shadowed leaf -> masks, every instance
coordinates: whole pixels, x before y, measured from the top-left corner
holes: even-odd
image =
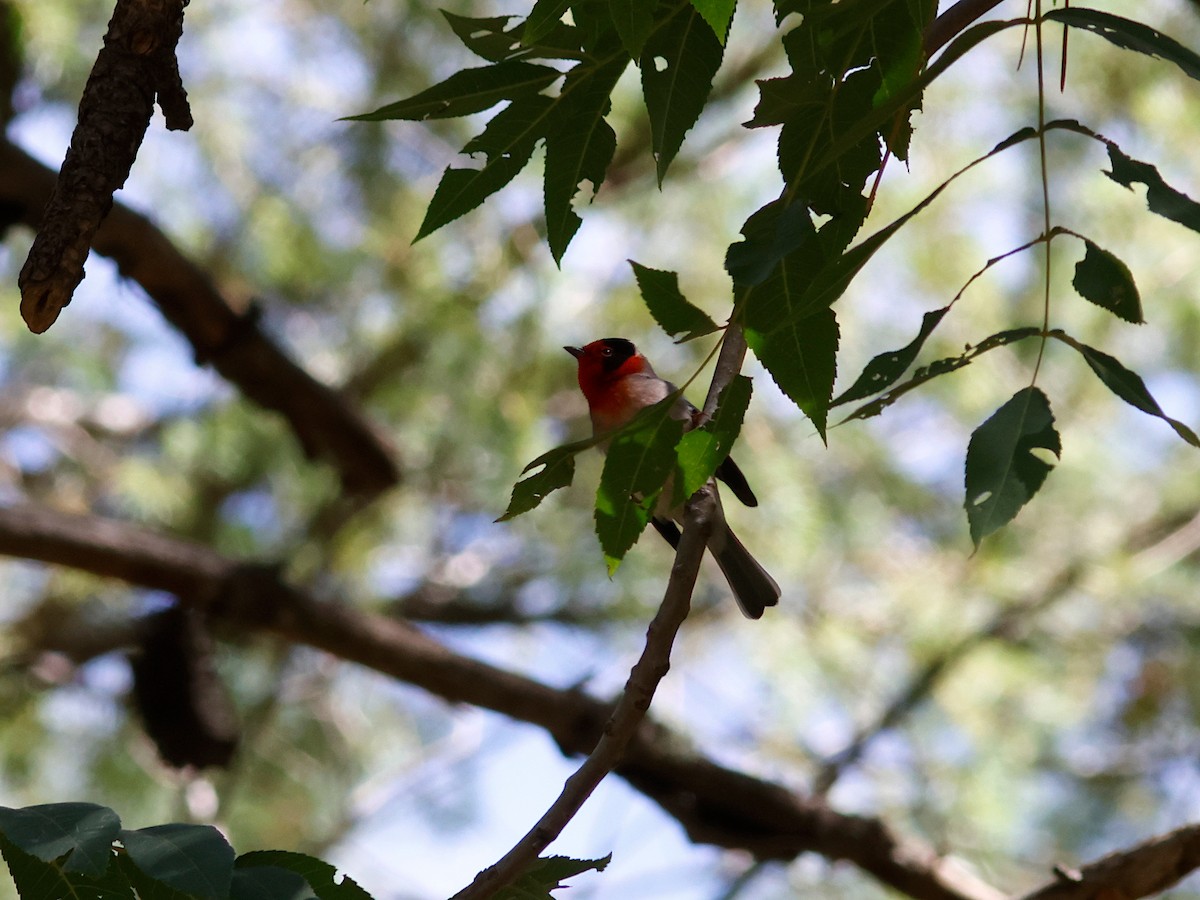
[[[575,457],[579,452],[595,445],[596,440],[588,439],[552,449],[538,457],[526,466],[522,474],[539,468],[542,469],[517,482],[514,486],[508,508],[496,522],[507,521],[535,508],[553,491],[570,485],[574,476]]]
[[[630,260],[641,295],[650,313],[667,334],[673,337],[682,333],[681,343],[716,331],[718,327],[707,314],[686,300],[679,289],[677,273],[652,269]]]
[[[0,832],[22,851],[46,862],[60,860],[63,872],[98,877],[107,870],[112,854],[112,846],[120,831],[120,821],[116,813],[105,807],[88,803],[69,802],[31,806],[21,809],[0,808]]]
[[[836,358],[839,336],[838,324],[833,310],[826,309],[806,318],[787,321],[783,326],[767,332],[761,332],[748,326],[746,330],[746,341],[780,388],[811,420],[824,441],[830,399],[836,372]]]
[[[1102,11],[1083,7],[1067,7],[1049,11],[1044,18],[1089,31],[1106,39],[1117,46],[1174,63],[1186,74],[1193,79],[1200,79],[1200,56],[1168,36],[1145,24]]]
[[[972,434],[967,451],[965,471],[965,502],[972,541],[977,546],[987,536],[1010,522],[1041,486],[1053,466],[1034,450],[1043,450],[1057,459],[1061,453],[1061,444],[1047,398],[1038,388],[1028,387],[1017,392]]]
[[[510,61],[488,66],[461,70],[440,83],[411,97],[382,107],[372,112],[349,117],[350,121],[419,120],[459,117],[485,110],[505,100],[511,100],[537,93],[563,75],[557,70],[520,61]]]
[[[678,152],[687,133],[697,121],[710,93],[713,79],[722,62],[723,46],[711,27],[693,6],[684,3],[666,23],[656,29],[646,42],[640,61],[643,91],[651,125],[652,148],[657,164],[658,179],[661,184],[670,164]]]
[[[1200,439],[1191,428],[1166,414],[1157,401],[1151,394],[1140,376],[1126,367],[1117,359],[1077,340],[1062,332],[1057,331],[1050,334],[1077,350],[1100,379],[1113,393],[1137,409],[1161,419],[1170,425],[1183,440],[1200,449]]]
[[[166,824],[133,831],[124,829],[119,834],[130,861],[146,876],[176,891],[205,900],[222,900],[229,894],[235,852],[218,830],[208,825]]]
[[[1084,298],[1129,322],[1140,324],[1144,322],[1139,295],[1131,273],[1122,261],[1090,241],[1085,241],[1085,258],[1077,263],[1072,284]]]
[[[869,362],[852,386],[831,402],[831,407],[862,399],[889,387],[899,379],[917,357],[926,340],[949,310],[948,306],[924,314],[921,327],[917,337],[903,348],[877,355]]]

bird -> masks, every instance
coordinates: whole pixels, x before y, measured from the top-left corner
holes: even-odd
[[[661,401],[678,390],[676,386],[658,376],[645,356],[628,339],[612,337],[593,341],[582,347],[564,346],[577,361],[578,385],[587,400],[594,437],[614,433],[627,424],[643,409]],[[707,546],[724,575],[743,614],[752,620],[761,618],[766,608],[777,604],[781,594],[778,584],[735,535],[726,522],[719,494],[714,490],[716,516]],[[664,490],[651,518],[653,526],[674,547],[678,546],[683,508],[659,508],[670,503],[670,490]],[[731,457],[726,457],[716,469],[715,476],[726,483],[734,495],[747,506],[757,506],[758,500],[740,469]],[[670,413],[675,419],[690,421],[699,410],[681,396]],[[604,450],[608,442],[601,442],[600,449]]]

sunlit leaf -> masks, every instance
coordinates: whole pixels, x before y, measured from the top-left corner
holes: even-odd
[[[590,182],[593,196],[600,188],[616,147],[615,132],[604,119],[610,107],[610,93],[627,65],[627,59],[618,57],[602,65],[581,64],[570,72],[555,103],[554,124],[546,139],[545,196],[547,239],[555,262],[560,261],[581,222],[572,207],[574,197],[583,182]]]
[[[723,46],[710,26],[693,6],[684,3],[669,20],[657,28],[646,43],[640,59],[642,86],[651,125],[652,148],[657,164],[658,179],[661,184],[669,165],[677,154],[688,131],[692,128],[706,104],[712,85],[712,81],[722,62]]]
[[[711,333],[718,327],[707,314],[689,302],[680,292],[677,273],[652,269],[630,260],[642,298],[651,314],[668,335],[674,336],[682,334],[681,342]]]
[[[788,319],[782,326],[769,331],[759,331],[748,326],[746,330],[746,341],[779,387],[811,420],[824,441],[829,405],[836,373],[836,358],[840,331],[834,312],[826,308],[806,318],[796,320]]]
[[[1174,63],[1186,74],[1193,79],[1200,79],[1200,56],[1168,36],[1145,24],[1095,9],[1084,7],[1066,7],[1046,12],[1045,19],[1090,31],[1106,39],[1117,46]]]
[[[852,386],[831,402],[831,407],[862,399],[889,387],[899,379],[917,357],[926,340],[949,310],[948,306],[924,314],[919,332],[915,339],[900,349],[879,354],[869,362]]]
[[[728,33],[728,29],[735,10],[736,0],[691,0],[691,4],[710,26],[717,39],[724,43]]]
[[[706,483],[729,453],[740,432],[745,413],[751,399],[752,379],[739,374],[722,390],[714,417],[702,426],[685,433],[679,442],[677,451],[679,475],[675,484],[675,499],[682,503]]]
[[[1039,489],[1052,468],[1047,456],[1057,459],[1061,453],[1061,443],[1047,397],[1036,387],[1027,387],[1017,392],[972,434],[967,451],[965,471],[965,502],[971,537],[976,547],[987,536],[1010,522]]]
[[[1077,350],[1100,379],[1114,394],[1139,410],[1159,418],[1169,424],[1182,439],[1193,446],[1200,447],[1200,439],[1191,428],[1166,414],[1146,386],[1141,376],[1126,367],[1117,359],[1077,340],[1062,332],[1051,332],[1053,336]]]
[[[369,113],[348,117],[352,121],[409,120],[419,121],[429,119],[460,117],[485,110],[501,102],[536,94],[562,76],[561,72],[551,68],[520,61],[508,61],[489,66],[460,70],[442,82],[409,98],[389,104]]]
[[[1093,303],[1132,323],[1144,323],[1139,294],[1130,271],[1120,259],[1089,241],[1085,240],[1085,257],[1077,265],[1072,283],[1081,296]]]
[[[677,398],[672,396],[640,413],[636,419],[612,441],[608,451],[596,499],[595,515],[596,531],[611,574],[619,565],[624,556],[637,540],[650,518],[657,495],[675,468],[675,448],[683,432],[684,422],[671,416],[672,408]]]

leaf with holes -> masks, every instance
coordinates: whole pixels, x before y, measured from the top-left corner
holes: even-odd
[[[98,877],[105,874],[112,856],[112,845],[120,831],[120,821],[116,813],[105,807],[88,803],[69,802],[31,806],[21,809],[0,808],[0,830],[8,840],[23,851],[45,862],[60,861],[64,873]]]
[[[320,900],[371,900],[371,896],[351,878],[343,873],[339,879],[337,870],[333,865],[316,858],[301,853],[288,851],[253,851],[238,856],[235,865],[235,873],[260,867],[286,870],[301,876]]]
[[[1061,453],[1061,443],[1047,397],[1036,387],[1028,387],[1017,392],[972,434],[967,451],[965,471],[965,503],[972,541],[977,548],[984,538],[1010,522],[1039,489],[1053,466],[1045,457],[1052,456],[1056,461]]]
[[[688,301],[682,294],[678,285],[678,275],[673,272],[652,269],[630,260],[641,295],[650,313],[667,334],[673,336],[683,334],[680,343],[717,331],[717,326],[708,315]]]
[[[1117,183],[1131,189],[1134,183],[1144,184],[1146,188],[1146,199],[1150,211],[1176,222],[1200,234],[1200,204],[1167,184],[1153,165],[1128,157],[1114,142],[1106,141],[1107,148],[1112,169],[1104,174]]]
[[[1085,240],[1085,258],[1077,263],[1072,284],[1081,296],[1126,321],[1138,324],[1144,323],[1138,290],[1128,267],[1118,258],[1090,241]]]
[[[896,382],[914,361],[927,339],[951,307],[947,306],[924,314],[921,327],[917,336],[908,344],[902,348],[875,356],[867,365],[851,387],[829,403],[831,407],[865,398],[886,389]]]
[[[1065,7],[1050,11],[1045,15],[1046,19],[1089,31],[1102,37],[1119,47],[1171,62],[1193,79],[1200,79],[1200,56],[1170,37],[1145,24],[1095,9]]]
[[[722,62],[723,46],[710,26],[693,6],[684,3],[666,22],[658,27],[646,42],[639,62],[644,96],[651,124],[652,149],[657,163],[657,172],[660,186],[670,164],[678,152],[687,133],[694,125],[703,109],[710,93],[713,79]]]

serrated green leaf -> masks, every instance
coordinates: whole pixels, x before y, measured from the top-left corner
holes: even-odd
[[[752,379],[738,374],[722,392],[713,418],[702,426],[683,434],[677,447],[678,473],[675,483],[675,498],[680,503],[684,502],[711,478],[719,465],[728,455],[739,434],[752,391]]]
[[[558,70],[521,61],[507,61],[488,66],[461,70],[440,83],[409,98],[382,107],[372,112],[346,118],[352,121],[410,120],[415,121],[464,116],[485,110],[501,102],[535,95],[563,75]]]
[[[683,432],[684,422],[671,416],[677,397],[673,395],[643,411],[613,439],[609,447],[596,498],[595,515],[596,531],[611,575],[649,522],[656,498],[675,468],[675,448]]]
[[[627,59],[618,57],[601,64],[581,63],[569,72],[560,95],[555,102],[555,126],[546,137],[545,196],[547,239],[555,261],[559,262],[582,221],[572,208],[574,196],[585,181],[591,183],[593,197],[599,191],[616,147],[615,133],[606,120],[612,90],[627,65]]]
[[[535,44],[548,35],[560,24],[563,16],[570,7],[570,0],[537,0],[527,18],[523,35],[523,44],[530,45]]]
[[[184,824],[167,824],[136,830],[122,830],[119,836],[130,861],[146,876],[174,890],[204,900],[223,900],[228,896],[234,861],[234,851],[219,831],[211,826]]]
[[[1083,7],[1066,7],[1049,11],[1043,18],[1077,28],[1087,30],[1104,38],[1117,46],[1174,63],[1191,78],[1200,80],[1200,56],[1170,37],[1145,24],[1102,11]]]
[[[609,10],[616,30],[625,49],[633,59],[637,59],[640,55],[647,39],[654,27],[654,4],[645,0],[609,0]]]
[[[736,287],[747,287],[760,284],[769,278],[784,258],[796,252],[815,232],[810,213],[804,203],[788,203],[782,198],[770,202],[753,213],[747,220],[740,231],[744,239],[730,245],[727,251],[725,266]]]
[[[235,871],[260,866],[270,866],[288,870],[302,877],[312,889],[320,900],[371,900],[371,896],[345,873],[339,879],[336,867],[324,861],[302,853],[285,851],[253,851],[241,855],[236,860]]]
[[[979,356],[994,349],[1041,334],[1041,328],[1029,327],[1007,330],[991,335],[959,356],[941,359],[918,369],[910,379],[852,412],[844,421],[869,418],[878,415],[909,391],[935,378],[963,368]]]
[[[1104,173],[1113,181],[1131,189],[1134,183],[1145,184],[1148,208],[1153,212],[1200,233],[1200,204],[1167,184],[1153,165],[1133,159],[1125,154],[1114,142],[1104,139],[1106,144],[1112,170]]]
[[[1081,296],[1126,321],[1138,324],[1144,322],[1139,294],[1130,271],[1120,259],[1085,238],[1085,256],[1076,266],[1072,284]]]
[[[588,871],[603,871],[611,860],[611,853],[602,858],[590,860],[578,860],[563,856],[540,858],[513,884],[496,893],[493,900],[555,900],[549,891],[565,886],[560,882]]]
[[[136,900],[133,888],[123,876],[118,865],[110,865],[102,875],[91,877],[78,873],[66,873],[60,860],[46,861],[24,851],[0,832],[0,852],[12,878],[18,894],[24,900],[44,900],[49,897],[58,900]]]
[[[712,86],[712,81],[722,62],[724,48],[712,29],[693,6],[685,4],[654,32],[646,42],[639,61],[644,97],[651,124],[652,150],[656,160],[660,186],[670,164],[677,154],[687,133],[696,122],[706,103]]]
[[[679,342],[684,342],[716,331],[718,327],[707,314],[686,300],[679,289],[677,273],[652,269],[630,260],[641,295],[652,316],[669,336],[684,335]]]
[[[574,473],[574,457],[581,451],[595,445],[595,440],[589,439],[555,448],[541,455],[526,466],[522,474],[537,469],[541,470],[517,482],[514,486],[509,505],[505,513],[495,521],[504,522],[535,508],[553,491],[571,484]]]
[[[910,343],[899,349],[877,355],[868,363],[853,385],[829,404],[833,407],[865,398],[888,388],[900,378],[916,358],[927,339],[951,307],[947,306],[924,314],[918,335]]]
[[[232,876],[228,900],[316,900],[317,896],[306,880],[298,874],[281,867],[263,865],[235,870]]]
[[[804,319],[790,320],[783,326],[765,332],[746,326],[747,343],[781,389],[809,418],[825,441],[828,410],[836,373],[836,359],[839,337],[839,329],[833,309],[824,309]]]
[[[486,159],[480,168],[463,169],[447,168],[431,200],[424,219],[414,240],[419,240],[480,205],[489,196],[508,184],[527,164],[539,139],[543,136],[553,102],[549,97],[535,95],[515,101],[493,118],[482,133],[471,140],[462,151],[467,154],[483,153]]]
[[[497,62],[506,60],[521,47],[521,26],[506,30],[507,23],[516,17],[509,15],[494,17],[470,17],[458,15],[443,9],[440,11],[462,43],[475,54],[490,61]]]
[[[1054,331],[1051,335],[1077,350],[1100,380],[1118,397],[1143,412],[1161,419],[1171,426],[1182,439],[1193,446],[1200,448],[1200,437],[1185,424],[1167,415],[1146,386],[1141,376],[1126,367],[1116,358],[1079,341],[1060,331]]]
[[[724,44],[735,9],[735,0],[691,0],[692,5],[708,24],[719,41]]]
[[[0,808],[0,831],[21,850],[43,861],[61,860],[64,873],[98,877],[107,870],[112,856],[112,846],[120,831],[120,821],[116,813],[105,807],[88,803],[69,802],[31,806],[21,809]]]
[[[987,536],[1011,521],[1042,485],[1053,465],[1045,460],[1046,453],[1057,459],[1061,453],[1061,441],[1054,427],[1054,420],[1047,397],[1036,387],[1028,387],[1019,391],[973,433],[968,446],[965,470],[965,502],[971,537],[976,547]],[[1044,451],[1043,455],[1035,455],[1034,450]]]

